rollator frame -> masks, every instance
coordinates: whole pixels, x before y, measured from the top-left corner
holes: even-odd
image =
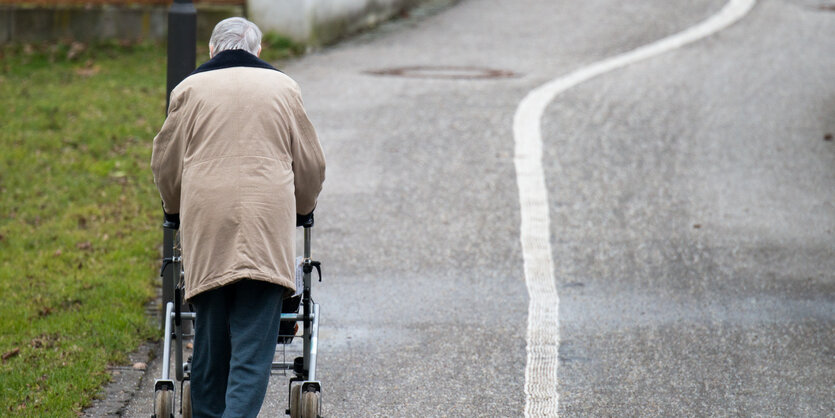
[[[170,293],[163,289],[163,294],[173,295],[173,301],[165,301],[163,351],[161,377],[154,382],[154,408],[152,418],[191,417],[190,380],[190,370],[191,358],[184,362],[183,357],[184,340],[193,338],[193,325],[197,318],[195,313],[183,309],[183,288],[184,272],[182,268],[182,255],[177,240],[172,240],[170,257],[164,257],[161,269],[161,277],[168,268],[174,269],[176,280],[171,281],[174,288]],[[301,313],[281,313],[281,322],[301,322],[303,326],[302,340],[303,354],[292,362],[272,362],[271,370],[293,371],[294,375],[290,380],[288,389],[289,405],[285,412],[293,418],[313,418],[321,416],[321,383],[316,378],[320,308],[312,297],[312,271],[316,269],[321,283],[321,263],[311,258],[312,227],[314,223],[312,214],[297,217],[297,226],[303,227],[304,243],[302,266],[303,287],[300,308]],[[167,234],[176,235],[179,224],[167,220],[162,224]],[[180,403],[179,415],[175,414],[176,382],[180,383]],[[172,342],[175,359],[173,366],[176,381],[170,377]]]

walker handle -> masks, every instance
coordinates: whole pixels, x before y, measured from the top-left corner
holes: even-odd
[[[169,214],[164,212],[164,220],[163,227],[167,229],[171,229],[175,230],[179,229],[180,223],[179,214]]]
[[[179,213],[172,214],[166,213],[163,206],[163,210],[164,220],[163,227],[167,229],[171,229],[178,230],[180,225],[180,220]]]
[[[314,223],[314,216],[313,212],[306,215],[301,215],[297,214],[296,221],[296,226],[299,227],[309,228],[313,227]]]

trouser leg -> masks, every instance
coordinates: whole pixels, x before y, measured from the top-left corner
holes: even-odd
[[[235,284],[236,290],[229,314],[229,323],[231,350],[224,417],[256,417],[260,411],[268,385],[276,344],[280,322],[281,306],[285,288],[274,284],[251,280],[244,280]]]
[[[231,352],[229,337],[228,317],[230,289],[223,287],[199,294],[192,299],[197,318],[195,325],[194,349],[192,357],[191,373],[192,405],[193,416],[197,418],[210,417],[221,417],[224,413]]]

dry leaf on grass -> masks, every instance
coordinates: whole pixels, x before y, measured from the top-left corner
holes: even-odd
[[[97,65],[93,65],[93,66],[81,68],[76,69],[75,72],[77,75],[84,77],[90,77],[94,75],[98,74],[101,68]]]
[[[2,356],[2,360],[5,361],[12,357],[17,356],[20,352],[20,348],[14,348],[14,349],[10,351],[3,354]]]
[[[67,58],[68,60],[72,60],[76,58],[82,52],[86,49],[86,48],[85,44],[78,42],[73,42],[70,47],[69,51],[67,53]]]

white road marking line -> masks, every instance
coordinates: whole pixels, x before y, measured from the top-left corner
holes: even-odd
[[[540,121],[547,105],[559,94],[580,83],[610,71],[675,49],[720,31],[745,16],[755,4],[756,0],[730,0],[720,12],[701,23],[674,35],[625,53],[608,58],[559,77],[531,91],[520,103],[514,116],[515,164],[521,210],[520,238],[522,246],[526,284],[530,300],[526,341],[527,362],[525,372],[525,417],[547,417],[558,416],[559,400],[557,372],[559,340],[559,298],[556,288],[550,242],[550,220],[548,199],[542,165],[542,142]]]

